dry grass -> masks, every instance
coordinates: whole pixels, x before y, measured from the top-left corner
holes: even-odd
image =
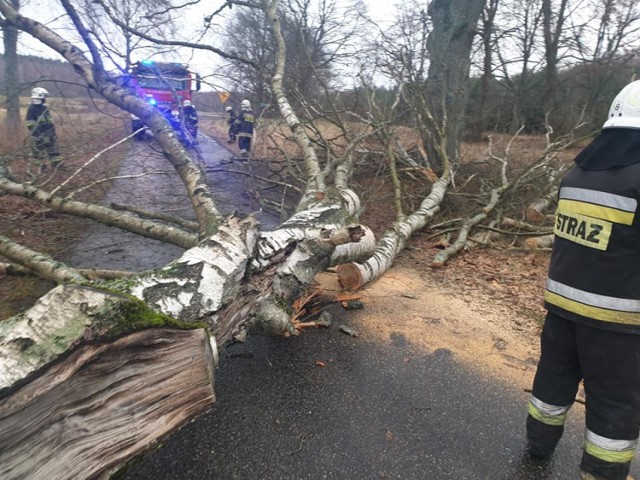
[[[19,181],[27,181],[51,191],[99,151],[127,135],[123,121],[124,117],[110,116],[99,113],[92,107],[55,111],[54,117],[60,150],[64,158],[63,166],[56,171],[33,176],[38,171],[35,163],[26,153],[23,142],[13,141],[0,144],[0,151],[14,178]],[[57,258],[63,258],[86,226],[83,220],[58,214],[35,202],[22,198],[5,195],[0,203],[0,235],[5,235],[29,247]],[[0,319],[12,315],[29,305],[53,285],[49,282],[33,279],[0,277]],[[94,181],[111,175],[117,171],[128,150],[126,143],[108,152],[98,161],[75,178],[68,186],[61,190],[61,194],[67,194]],[[108,183],[99,187],[91,188],[78,195],[75,199],[98,202],[108,191]]]

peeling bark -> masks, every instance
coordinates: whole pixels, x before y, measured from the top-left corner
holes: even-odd
[[[69,285],[59,286],[40,299],[35,306],[23,314],[0,323],[0,473],[10,479],[43,474],[43,478],[70,479],[95,477],[116,467],[214,402],[212,367],[219,349],[249,329],[272,333],[295,331],[285,307],[305,290],[317,272],[327,267],[336,246],[354,243],[369,235],[361,226],[339,227],[348,216],[344,206],[317,204],[313,209],[298,213],[277,230],[260,234],[255,219],[229,216],[217,232],[162,269],[98,285],[109,290]],[[69,456],[74,456],[74,468],[65,470]],[[40,437],[33,432],[44,429],[48,434]],[[25,422],[23,414],[38,421]],[[136,428],[127,420],[134,415]],[[104,438],[109,438],[109,448],[104,447]]]

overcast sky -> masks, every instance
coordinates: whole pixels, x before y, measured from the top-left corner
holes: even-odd
[[[57,0],[28,0],[23,3],[22,11],[25,15],[29,16],[46,24],[52,25],[56,25],[56,20],[62,13],[62,9]],[[400,0],[363,0],[367,6],[372,19],[382,25],[388,24],[395,17],[396,5]],[[23,53],[46,56],[55,58],[55,54],[51,54],[47,46],[35,44],[27,39],[28,35],[22,34]],[[206,8],[210,10],[212,2],[201,2],[202,6],[206,4]],[[201,18],[193,18],[199,27],[201,24]],[[341,0],[336,0],[340,3]]]
[[[63,15],[63,11],[58,0],[28,0],[23,3],[22,13],[44,23],[53,28],[61,35],[65,37],[66,31],[61,26],[59,20]],[[193,69],[206,76],[215,74],[215,66],[219,59],[211,53],[182,51],[179,58],[167,59],[173,61],[181,61],[189,63]],[[370,17],[383,28],[387,27],[394,18],[396,13],[395,6],[398,0],[362,0],[368,7]],[[28,34],[22,33],[20,37],[19,53],[57,59],[62,58],[46,46],[32,39]],[[216,0],[213,2],[209,1],[200,3],[200,8],[191,16],[183,15],[182,19],[192,23],[196,28],[202,26],[202,18],[209,13],[213,5],[222,4],[222,0]],[[340,3],[344,0],[336,0]]]
[[[391,0],[364,0],[365,4],[367,4],[372,19],[378,23],[382,24],[391,22],[395,16],[396,7],[397,1]]]

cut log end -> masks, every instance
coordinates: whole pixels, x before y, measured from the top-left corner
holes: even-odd
[[[362,275],[360,271],[357,266],[351,263],[338,265],[336,270],[339,282],[342,287],[346,290],[354,291],[359,289],[364,284],[363,280]]]
[[[551,248],[553,246],[554,234],[542,236],[537,237],[533,237],[529,238],[524,241],[524,248],[529,249]]]
[[[543,213],[531,207],[526,209],[525,213],[525,217],[527,221],[532,223],[537,224],[543,223],[546,217]]]
[[[213,361],[207,332],[203,329],[185,330],[149,329],[122,337],[110,343],[91,343],[80,347],[62,360],[44,369],[30,382],[0,399],[0,478],[7,480],[30,478],[53,478],[61,480],[100,478],[124,463],[211,406],[214,402],[213,379]]]

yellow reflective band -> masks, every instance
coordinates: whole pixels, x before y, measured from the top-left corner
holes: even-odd
[[[614,451],[605,449],[594,444],[588,441],[585,441],[584,448],[585,452],[594,457],[610,463],[627,463],[633,460],[635,452],[635,448],[630,450],[622,451]]]
[[[634,217],[634,212],[628,212],[609,207],[571,200],[561,199],[558,203],[558,207],[557,211],[569,215],[581,214],[589,217],[596,218],[626,225],[632,225]]]
[[[567,416],[567,412],[560,415],[550,415],[543,412],[539,409],[531,402],[529,402],[528,413],[535,419],[547,425],[554,426],[560,426],[564,425]]]
[[[569,240],[587,247],[604,251],[607,249],[612,229],[612,223],[575,213],[568,213],[564,210],[558,209],[556,213],[554,231],[556,236]]]
[[[28,127],[32,127],[36,125],[37,122],[32,120],[27,120],[26,122],[26,126]]]
[[[591,306],[577,301],[575,301],[546,290],[544,294],[544,300],[550,303],[566,310],[586,317],[608,322],[632,325],[640,325],[640,312],[629,312],[614,310]]]

